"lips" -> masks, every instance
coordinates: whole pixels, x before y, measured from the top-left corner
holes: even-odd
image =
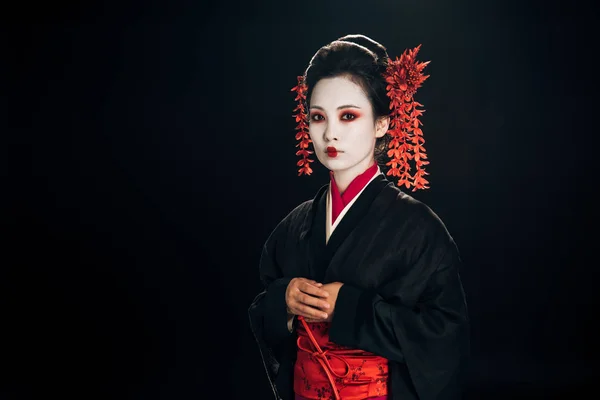
[[[328,155],[328,156],[332,157],[336,157],[338,153],[337,149],[334,147],[327,147],[326,151]]]

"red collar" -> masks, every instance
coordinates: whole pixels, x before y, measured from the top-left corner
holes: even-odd
[[[377,163],[375,163],[361,174],[354,178],[345,191],[341,195],[335,181],[333,171],[330,171],[330,181],[332,204],[332,224],[333,224],[345,206],[351,202],[356,196],[366,185],[379,169]]]

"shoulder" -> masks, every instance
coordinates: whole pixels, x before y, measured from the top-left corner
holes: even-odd
[[[285,216],[281,222],[282,224],[291,225],[295,224],[299,221],[304,220],[311,210],[315,200],[312,199],[304,201],[295,207]]]
[[[301,203],[295,207],[284,217],[280,223],[281,226],[290,229],[303,229],[306,225],[310,223],[310,217],[316,212],[315,208],[318,203],[322,200],[324,195],[325,195],[329,185],[322,185],[314,197]]]
[[[430,206],[395,187],[396,195],[388,213],[385,218],[389,217],[390,223],[395,225],[389,227],[389,231],[398,233],[391,235],[394,247],[406,252],[411,264],[424,266],[425,270],[442,266],[457,266],[461,263],[458,247],[442,219]]]
[[[442,223],[440,217],[434,212],[430,206],[393,185],[390,185],[386,188],[394,198],[392,206],[395,211],[401,211],[404,213],[408,214],[413,218],[419,219],[426,223],[437,224]]]
[[[395,218],[399,218],[402,222],[410,225],[410,229],[416,233],[420,233],[425,237],[443,239],[452,241],[451,236],[446,226],[440,217],[430,206],[407,193],[390,184],[389,190],[394,192],[395,196],[390,209],[391,213]]]
[[[275,242],[281,242],[292,232],[304,229],[310,221],[310,216],[313,210],[313,206],[315,202],[315,199],[309,199],[297,205],[286,214],[275,227],[270,234],[265,243],[265,246],[274,245]]]

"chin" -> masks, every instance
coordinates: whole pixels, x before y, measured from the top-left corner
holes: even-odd
[[[328,169],[335,172],[335,171],[339,171],[347,169],[349,167],[345,161],[328,158],[327,160],[324,160],[320,162]]]
[[[329,163],[328,168],[330,170],[334,172],[334,173],[347,171],[351,169],[352,167],[352,165],[348,165],[345,163]]]

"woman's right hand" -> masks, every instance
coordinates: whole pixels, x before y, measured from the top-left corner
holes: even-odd
[[[321,288],[322,284],[315,281],[304,278],[293,278],[287,286],[285,297],[288,311],[288,313],[311,319],[326,319],[328,316],[326,311],[331,306],[324,299],[328,297],[329,293]]]

